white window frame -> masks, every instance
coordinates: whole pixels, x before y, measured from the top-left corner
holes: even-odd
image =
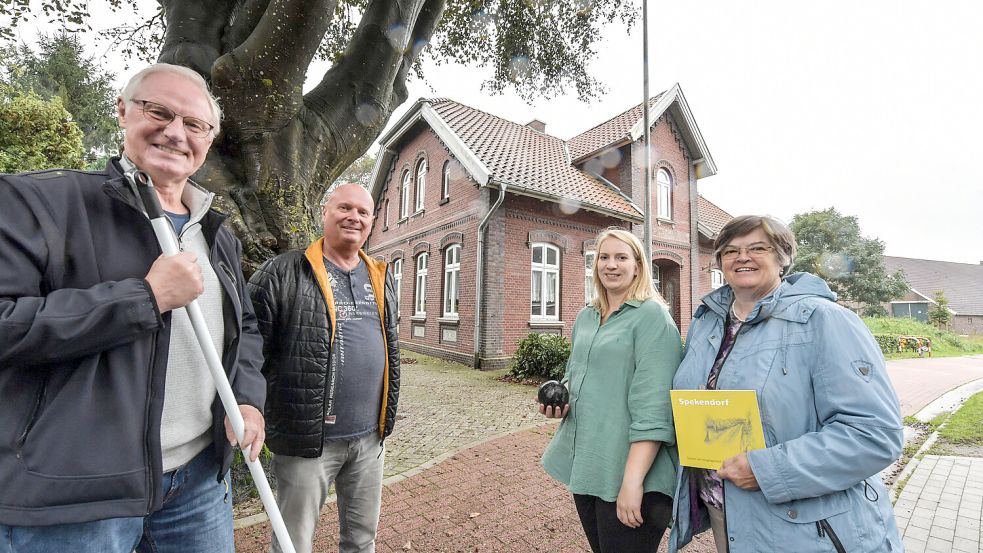
[[[658,194],[657,211],[657,217],[661,219],[672,220],[672,178],[668,170],[659,167],[656,178]]]
[[[653,262],[651,265],[652,278],[652,282],[653,288],[661,294],[661,269],[658,265]]]
[[[450,161],[445,161],[442,172],[442,192],[441,199],[445,199],[449,198],[450,176]]]
[[[403,262],[403,258],[397,258],[392,263],[392,268],[396,298],[396,303],[397,313],[399,312],[401,297],[402,270]]]
[[[426,317],[426,283],[428,271],[428,259],[429,255],[426,251],[418,255],[416,259],[416,281],[414,301],[414,312],[415,316],[422,317]]]
[[[384,208],[384,229],[389,227],[389,223],[390,200],[386,198]]]
[[[711,288],[715,290],[716,289],[724,285],[724,277],[723,272],[719,269],[711,269]]]
[[[445,251],[445,256],[443,302],[443,317],[455,319],[459,318],[459,287],[461,248],[461,244],[455,244],[448,247]]]
[[[596,261],[596,251],[585,251],[585,274],[584,285],[585,305],[589,305],[593,302],[594,294],[593,268]]]
[[[408,216],[410,201],[410,190],[411,174],[409,170],[405,170],[403,174],[401,189],[400,206],[400,218],[404,218]]]
[[[546,243],[532,243],[531,248],[531,283],[530,308],[531,320],[548,321],[554,321],[559,320],[561,300],[560,293],[560,273],[561,259],[559,247]],[[539,298],[535,297],[536,289],[535,282],[538,274],[540,283]],[[550,251],[555,252],[556,264],[548,263]],[[534,262],[536,250],[541,250],[541,262]],[[547,314],[551,297],[554,308],[554,314]],[[539,307],[538,314],[535,307],[537,299]],[[553,286],[548,286],[551,281]]]
[[[416,176],[416,195],[415,212],[423,211],[424,205],[426,182],[427,163],[425,158],[419,161],[417,165]]]

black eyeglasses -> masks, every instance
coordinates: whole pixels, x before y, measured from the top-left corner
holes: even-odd
[[[181,118],[185,129],[189,134],[198,138],[205,138],[216,128],[211,124],[201,119],[176,113],[166,106],[150,101],[133,99],[132,102],[139,105],[144,115],[148,120],[166,125],[170,124],[177,117]]]

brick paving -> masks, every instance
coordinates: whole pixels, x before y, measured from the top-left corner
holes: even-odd
[[[927,455],[919,463],[895,504],[896,519],[903,536],[905,549],[908,553],[949,552],[974,553],[981,551],[981,527],[983,523],[983,459],[977,458]]]
[[[903,416],[913,415],[937,398],[949,391],[963,384],[983,377],[983,355],[966,357],[932,358],[919,358],[889,361],[888,366],[889,376],[899,396]]]

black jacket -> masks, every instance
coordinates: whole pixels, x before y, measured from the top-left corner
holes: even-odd
[[[160,252],[150,222],[140,210],[114,159],[103,173],[57,170],[17,175],[0,175],[0,524],[36,526],[145,515],[160,508],[161,479],[160,425],[169,339],[170,313],[160,314],[144,277]],[[221,358],[239,403],[262,408],[266,397],[261,373],[261,342],[240,269],[240,243],[221,224],[225,216],[210,210],[200,222],[210,250],[209,259],[224,290],[225,348]],[[213,443],[226,472],[233,453],[224,436],[224,413],[217,397],[213,406]]]
[[[322,454],[324,415],[331,411],[335,391],[329,367],[335,315],[333,298],[327,282],[322,253],[322,237],[304,252],[297,250],[280,255],[262,265],[250,279],[248,286],[264,341],[264,358],[263,373],[267,381],[266,425],[268,445],[274,453],[298,457],[315,458]],[[390,434],[394,425],[398,400],[400,367],[395,289],[385,263],[374,260],[360,251],[360,255],[367,266],[379,308],[387,351],[387,362],[378,431],[381,441]]]

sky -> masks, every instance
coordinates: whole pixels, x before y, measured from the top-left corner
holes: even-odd
[[[874,0],[813,2],[781,0],[693,0],[649,3],[649,89],[652,96],[679,82],[718,169],[717,175],[698,180],[699,192],[731,214],[770,214],[788,222],[794,214],[831,207],[858,218],[863,235],[885,241],[885,254],[976,264],[983,261],[983,164],[973,161],[983,148],[983,3],[967,0],[928,2]],[[492,70],[449,64],[425,67],[425,81],[409,82],[410,98],[390,117],[393,124],[419,97],[446,97],[521,124],[536,118],[546,123],[548,133],[567,140],[643,101],[641,21],[630,32],[615,22],[605,32],[589,71],[607,87],[602,97],[585,103],[572,92],[528,104],[512,93],[494,96],[480,89]],[[326,67],[315,63],[309,72],[308,88],[317,83]],[[124,81],[135,69],[124,70],[112,54],[106,58]]]

